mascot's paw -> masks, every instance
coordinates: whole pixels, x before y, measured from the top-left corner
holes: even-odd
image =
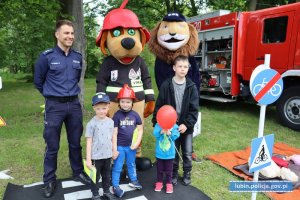
[[[151,101],[147,102],[145,107],[144,114],[144,118],[146,118],[151,115],[154,111],[155,105],[155,101]]]
[[[135,160],[137,170],[142,171],[148,170],[149,169],[153,166],[151,160],[149,158],[143,157],[139,157],[141,158],[136,158],[136,162]]]

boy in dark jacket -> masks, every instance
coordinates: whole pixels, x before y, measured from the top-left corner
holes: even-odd
[[[188,57],[184,56],[177,56],[174,61],[173,69],[175,72],[175,76],[164,81],[160,88],[159,94],[157,99],[152,121],[154,126],[157,123],[156,115],[159,108],[164,105],[170,105],[175,108],[178,116],[177,124],[179,125],[178,130],[180,133],[180,137],[176,140],[175,144],[177,149],[182,151],[183,165],[183,170],[184,172],[182,181],[185,186],[191,184],[192,156],[192,150],[193,130],[194,126],[197,121],[199,105],[199,97],[196,84],[186,77],[189,68],[189,64]],[[176,156],[173,165],[173,178],[172,182],[174,186],[177,184],[178,176],[179,160],[179,156],[176,152]]]

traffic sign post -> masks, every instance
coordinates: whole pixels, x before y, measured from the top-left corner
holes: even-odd
[[[263,136],[265,117],[266,110],[266,106],[276,101],[280,96],[283,90],[283,83],[282,79],[280,75],[276,70],[270,69],[270,54],[266,54],[265,57],[264,64],[257,67],[253,72],[250,79],[250,90],[255,100],[259,103],[260,107],[260,112],[258,133],[257,144],[256,143],[251,146],[251,152],[256,150],[257,154],[258,149],[252,149],[252,146],[256,147],[259,142],[260,144],[260,149],[262,149],[261,141],[265,140]],[[263,161],[262,161],[260,165],[252,160],[256,158],[252,158],[250,163],[251,171],[254,172],[253,181],[258,182],[259,170],[269,165],[268,160]],[[257,192],[253,192],[250,200],[256,200]],[[268,148],[269,156],[270,160],[272,156],[272,149]],[[273,144],[274,142],[274,134],[273,136]],[[264,156],[260,159],[264,160]],[[271,164],[271,159],[270,162]]]

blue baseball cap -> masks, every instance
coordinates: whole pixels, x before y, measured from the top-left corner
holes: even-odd
[[[185,23],[186,19],[185,18],[181,13],[174,11],[175,12],[170,12],[166,15],[164,16],[163,21],[174,22],[179,22],[184,21]]]
[[[100,92],[101,93],[97,93],[93,96],[92,101],[92,106],[93,106],[99,103],[110,103],[110,99],[109,96],[104,93]]]

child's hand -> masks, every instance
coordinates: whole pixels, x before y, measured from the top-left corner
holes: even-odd
[[[181,124],[178,129],[178,130],[181,134],[185,133],[185,132],[187,129],[187,127],[183,124]]]
[[[167,134],[167,136],[169,131],[170,133],[170,130],[164,129],[162,129],[160,133],[163,134]]]
[[[114,161],[119,155],[119,152],[117,151],[113,151],[113,157],[112,157]]]
[[[92,161],[90,160],[86,160],[86,166],[90,169],[92,169],[93,165],[92,166]]]
[[[137,149],[139,145],[136,143],[130,146],[131,151],[132,150],[133,150]]]
[[[169,135],[171,135],[171,131],[169,130],[167,130],[166,134]]]

